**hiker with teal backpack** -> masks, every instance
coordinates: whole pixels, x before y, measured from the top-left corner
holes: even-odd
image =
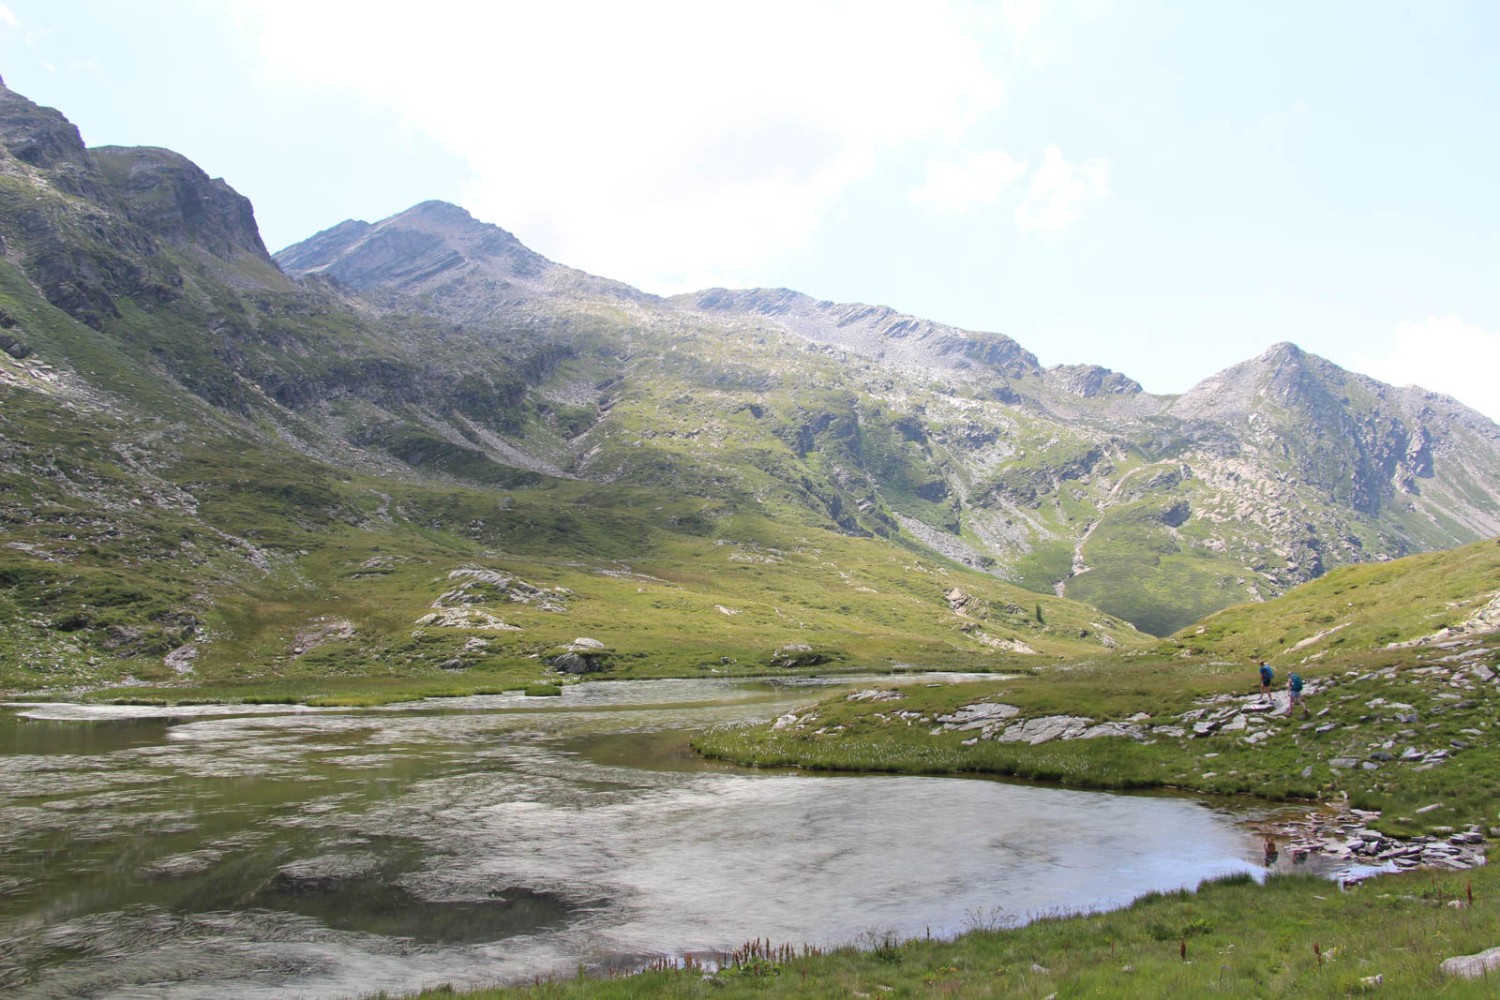
[[[1267,702],[1271,702],[1271,687],[1274,675],[1273,669],[1262,660],[1259,665],[1259,675],[1262,700]]]
[[[1303,681],[1299,673],[1293,672],[1289,677],[1287,685],[1289,694],[1289,701],[1287,715],[1291,716],[1294,708],[1300,704],[1304,717],[1309,717],[1310,713],[1303,698]]]

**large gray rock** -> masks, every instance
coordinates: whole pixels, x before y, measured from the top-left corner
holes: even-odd
[[[552,668],[558,672],[576,675],[597,672],[606,669],[608,656],[607,646],[602,642],[593,638],[578,637],[564,647],[564,652],[549,661]]]
[[[1442,962],[1439,970],[1446,975],[1458,978],[1473,979],[1484,977],[1493,971],[1500,970],[1500,947],[1495,947],[1473,955],[1452,957]]]
[[[809,644],[795,643],[781,646],[774,651],[770,661],[773,666],[788,668],[814,666],[822,664],[830,660],[827,655],[816,650]]]
[[[1019,707],[1007,704],[982,702],[961,707],[951,714],[937,717],[936,721],[942,724],[944,730],[956,728],[962,730],[982,728],[988,724],[1015,716],[1019,713]]]
[[[557,672],[575,675],[579,675],[601,671],[603,667],[600,658],[577,652],[570,651],[554,657],[550,662],[551,667]]]

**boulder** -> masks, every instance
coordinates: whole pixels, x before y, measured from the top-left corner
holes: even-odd
[[[604,643],[592,638],[581,637],[575,639],[564,647],[564,652],[551,658],[548,664],[557,672],[575,675],[598,672],[606,670],[608,658],[607,648]]]
[[[1500,947],[1495,947],[1476,954],[1464,956],[1458,956],[1447,959],[1440,964],[1440,971],[1446,975],[1458,978],[1473,979],[1484,977],[1493,971],[1500,970]]]
[[[0,333],[0,350],[4,350],[8,355],[18,360],[26,358],[31,352],[29,346],[17,336],[9,333]]]
[[[798,643],[783,645],[774,651],[771,658],[771,665],[784,668],[815,666],[827,662],[830,658],[825,654],[817,651],[810,645]]]
[[[579,675],[602,671],[604,668],[600,657],[588,655],[573,651],[569,651],[552,658],[549,665],[557,672],[575,675]]]

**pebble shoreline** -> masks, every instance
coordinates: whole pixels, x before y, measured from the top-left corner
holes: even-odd
[[[1290,819],[1282,818],[1254,823],[1251,828],[1266,839],[1268,859],[1285,852],[1296,864],[1317,855],[1339,864],[1361,867],[1362,871],[1338,879],[1347,885],[1386,871],[1404,871],[1427,867],[1464,871],[1487,864],[1485,835],[1476,826],[1441,837],[1426,835],[1403,839],[1384,834],[1369,825],[1381,817],[1374,811],[1322,807]]]

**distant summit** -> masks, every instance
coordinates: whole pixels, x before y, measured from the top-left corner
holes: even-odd
[[[553,262],[523,245],[515,236],[498,226],[478,221],[461,207],[435,200],[422,203],[374,224],[351,219],[275,254],[276,262],[291,276],[326,276],[357,290],[382,289],[415,295],[441,286],[456,292],[464,283],[473,283],[488,296],[507,288],[510,295],[580,294],[639,299],[648,297],[623,283],[597,278]],[[473,301],[473,296],[458,295],[466,301]]]

